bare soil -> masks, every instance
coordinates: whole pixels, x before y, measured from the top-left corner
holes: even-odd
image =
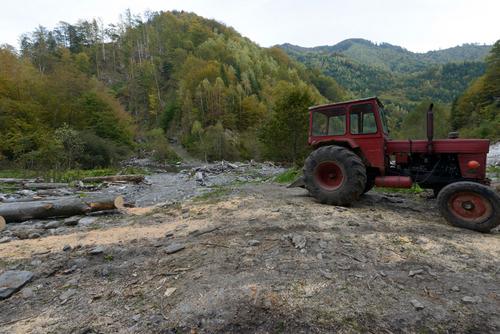
[[[68,229],[67,233],[0,244],[0,273],[9,269],[32,271],[36,276],[24,289],[0,303],[0,333],[388,333],[500,333],[500,233],[483,234],[449,226],[437,212],[435,200],[419,195],[370,192],[358,203],[348,208],[317,204],[303,189],[288,189],[276,183],[249,183],[230,187],[197,200],[190,200],[160,208],[119,215],[99,217],[96,222],[85,228]],[[62,251],[64,245],[71,245],[71,250]]]

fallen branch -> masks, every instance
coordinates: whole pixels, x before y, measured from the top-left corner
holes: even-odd
[[[82,198],[74,197],[40,201],[5,203],[0,205],[0,215],[4,218],[7,223],[20,222],[32,219],[40,219],[56,217],[68,217],[76,215],[86,214],[91,212],[116,209],[120,209],[124,207],[124,200],[122,196],[106,196],[108,197],[86,198]]]
[[[68,183],[33,183],[29,182],[27,183],[23,183],[23,187],[27,189],[42,189],[40,190],[52,189],[65,188],[69,187]]]
[[[116,175],[112,176],[108,176],[88,177],[81,180],[86,183],[107,182],[127,182],[140,183],[144,181],[144,175]]]

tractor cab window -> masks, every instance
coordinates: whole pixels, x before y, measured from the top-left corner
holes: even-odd
[[[350,110],[350,130],[351,134],[372,134],[377,132],[377,126],[374,113],[372,103],[367,103],[365,104],[360,104],[352,106]]]
[[[313,136],[325,136],[340,135],[344,135],[346,131],[346,114],[345,109],[341,108],[335,108],[330,110],[313,112],[313,117],[312,132]]]

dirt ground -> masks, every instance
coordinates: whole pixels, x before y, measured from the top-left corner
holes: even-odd
[[[437,212],[435,200],[419,195],[368,192],[359,203],[347,208],[318,204],[301,189],[288,189],[277,183],[247,184],[223,188],[200,198],[149,211],[101,217],[84,229],[73,229],[62,235],[43,236],[37,239],[16,240],[0,245],[0,273],[9,269],[32,271],[36,276],[21,291],[0,302],[0,333],[416,333],[500,333],[500,233],[483,234],[448,226]]]

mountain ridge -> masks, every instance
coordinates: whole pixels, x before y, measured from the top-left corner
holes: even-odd
[[[281,44],[274,45],[274,47],[284,48],[288,48],[303,51],[314,51],[337,52],[343,51],[347,47],[357,43],[373,47],[392,48],[401,50],[401,51],[417,55],[427,55],[452,51],[466,47],[472,47],[481,49],[485,48],[491,51],[492,45],[475,43],[466,43],[442,49],[436,49],[423,52],[416,52],[406,49],[405,47],[387,42],[376,43],[367,39],[361,38],[348,38],[334,44],[328,45],[321,45],[310,47],[306,47],[286,42]]]

